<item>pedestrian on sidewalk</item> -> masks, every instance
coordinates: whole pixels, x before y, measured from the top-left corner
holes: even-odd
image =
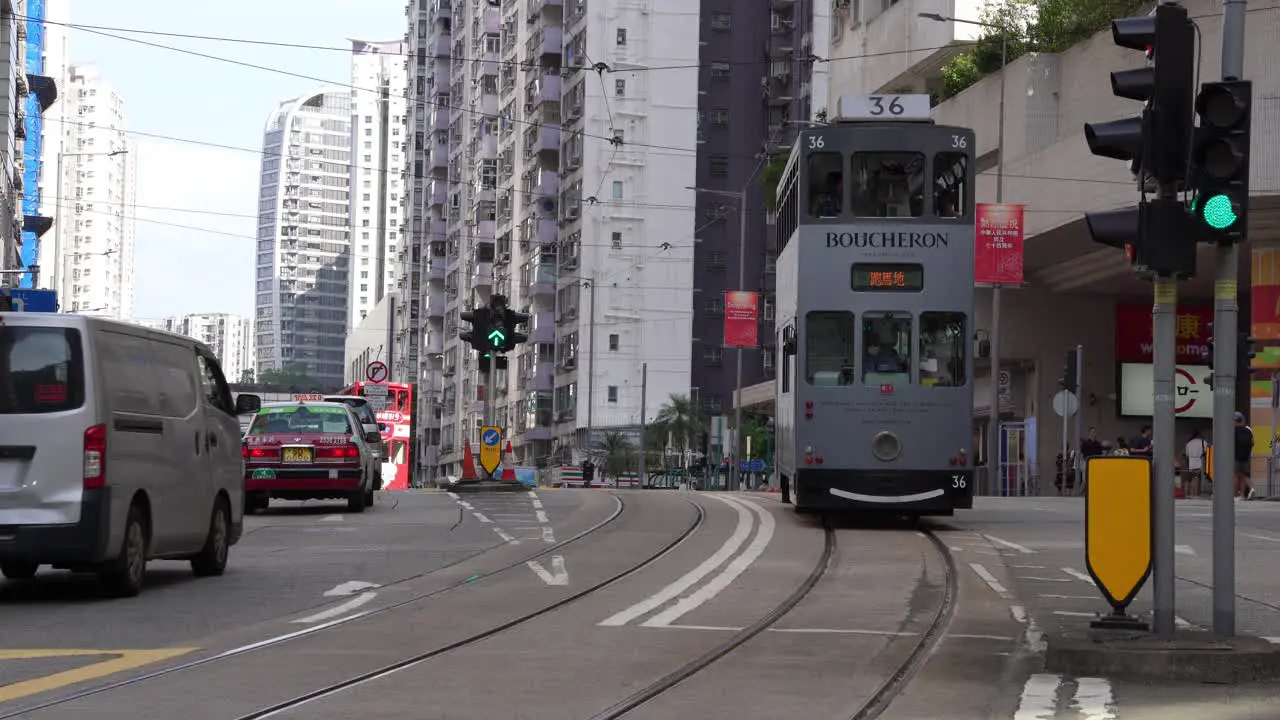
[[[1236,498],[1253,499],[1254,492],[1250,485],[1251,463],[1254,440],[1254,434],[1251,428],[1246,423],[1244,414],[1237,411],[1234,415],[1235,424],[1234,433],[1235,493]]]
[[[1185,450],[1188,486],[1187,491],[1189,497],[1201,497],[1203,492],[1204,461],[1209,444],[1201,437],[1201,430],[1195,430],[1186,445]]]

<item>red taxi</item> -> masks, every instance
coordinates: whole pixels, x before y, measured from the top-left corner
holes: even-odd
[[[295,500],[318,499],[346,499],[350,512],[362,512],[375,501],[376,461],[374,448],[382,439],[377,432],[365,432],[359,419],[347,405],[339,402],[313,402],[297,401],[265,404],[255,414],[243,439],[242,452],[245,468],[245,513],[266,509],[272,498]]]

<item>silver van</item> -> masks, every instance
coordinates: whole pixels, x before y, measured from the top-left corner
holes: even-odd
[[[236,408],[217,360],[206,345],[186,337],[124,323],[70,314],[0,312],[0,570],[7,579],[31,579],[41,565],[100,575],[105,591],[114,596],[136,596],[143,584],[148,559],[188,559],[196,576],[221,575],[225,568],[230,547],[241,537],[244,479],[238,413],[261,401],[254,397],[244,397],[245,408]]]

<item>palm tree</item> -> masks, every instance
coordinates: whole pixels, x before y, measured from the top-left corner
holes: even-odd
[[[631,470],[635,463],[635,447],[626,436],[618,432],[609,432],[597,440],[595,445],[590,450],[590,454],[597,463],[604,476],[616,479],[621,475]]]
[[[700,410],[686,395],[671,394],[656,416],[657,423],[664,427],[670,440],[676,445],[681,457],[681,467],[687,468],[688,450],[695,442],[699,434],[703,432],[705,423]]]

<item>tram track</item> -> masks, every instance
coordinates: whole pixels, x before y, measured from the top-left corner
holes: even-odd
[[[819,558],[804,581],[785,599],[755,623],[739,631],[731,638],[608,708],[592,716],[590,720],[617,720],[677,687],[774,626],[805,599],[829,572],[837,547],[836,531],[824,520],[824,548]],[[876,720],[904,690],[937,649],[955,617],[959,588],[959,570],[949,547],[930,529],[912,530],[923,535],[941,559],[944,574],[942,596],[927,626],[908,654],[851,716],[849,720]]]
[[[560,551],[594,535],[617,522],[627,510],[627,503],[620,495],[613,495],[616,505],[609,516],[573,536],[486,572],[371,610],[358,613],[302,631],[291,633],[216,654],[173,665],[140,675],[86,689],[0,714],[0,720],[8,720],[96,696],[267,650],[295,640],[313,637],[391,613],[510,572],[527,572],[527,563]],[[644,568],[676,548],[704,525],[707,514],[705,508],[691,499],[683,498],[695,511],[693,520],[673,539],[635,564],[603,581],[561,600],[459,641],[409,658],[246,715],[241,720],[266,717],[421,662],[504,631],[584,597]],[[504,544],[440,568],[436,572],[477,557]]]

